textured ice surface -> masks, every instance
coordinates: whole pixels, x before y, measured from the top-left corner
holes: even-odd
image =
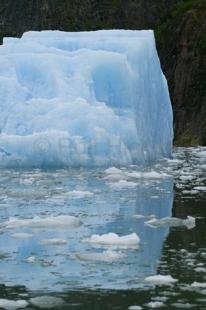
[[[30,299],[31,304],[32,304],[40,308],[47,309],[54,309],[55,307],[59,307],[63,305],[63,301],[62,299],[58,297],[48,296],[41,296],[39,297],[35,297]]]
[[[11,218],[3,224],[7,229],[22,228],[22,227],[41,228],[62,228],[60,227],[68,228],[77,227],[81,225],[81,224],[80,220],[76,217],[72,216],[62,215],[61,216],[42,218],[43,217],[35,216],[34,218],[28,219]]]
[[[156,49],[153,31],[113,31],[104,31],[77,33],[68,33],[56,31],[32,32],[25,33],[21,39],[4,38],[4,45],[0,47],[0,122],[1,126],[0,147],[0,165],[11,167],[21,166],[34,167],[71,166],[124,165],[135,163],[147,163],[164,156],[170,156],[173,136],[172,127],[172,113],[167,84],[161,69]]]
[[[120,252],[115,251],[111,250],[107,250],[100,253],[88,253],[76,254],[76,258],[84,262],[88,261],[89,262],[96,262],[96,263],[100,262],[113,263],[117,262],[126,258],[126,255]]]
[[[196,224],[196,220],[194,217],[190,216],[188,216],[187,219],[183,219],[172,217],[168,217],[160,219],[153,218],[146,222],[145,221],[145,225],[147,225],[154,228],[166,226],[175,227],[181,226],[185,226],[189,229],[190,229],[194,228]]]
[[[16,301],[4,299],[0,299],[0,308],[7,309],[7,310],[11,310],[22,309],[28,306],[28,302],[27,302],[23,300],[14,300]]]
[[[177,279],[175,279],[170,275],[155,275],[153,276],[148,277],[144,280],[147,282],[151,284],[158,285],[169,285],[177,282]]]
[[[109,234],[99,235],[93,235],[88,239],[85,240],[93,244],[108,246],[123,247],[129,248],[131,247],[135,247],[139,244],[140,240],[136,233],[124,236],[118,236],[117,234],[113,233],[107,233]]]

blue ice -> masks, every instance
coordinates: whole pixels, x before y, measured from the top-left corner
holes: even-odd
[[[167,157],[171,155],[173,135],[172,122],[172,112],[167,83],[162,71],[157,53],[153,31],[142,31],[111,30],[105,31],[70,33],[56,31],[26,32],[21,39],[5,38],[0,50],[0,162],[2,167],[42,167],[117,166],[133,164],[148,164],[162,157]]]

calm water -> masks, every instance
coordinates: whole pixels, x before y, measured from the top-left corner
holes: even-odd
[[[116,171],[93,170],[23,171],[1,171],[0,176],[0,299],[0,308],[11,309],[23,308],[32,309],[44,308],[61,309],[136,309],[147,309],[151,308],[172,309],[184,308],[206,309],[206,148],[197,148],[185,149],[181,148],[174,151],[173,160],[159,162],[155,166],[145,169],[133,166]],[[123,236],[135,233],[140,237],[139,246],[93,244],[87,241],[94,234],[103,235],[111,232]],[[169,275],[177,280],[174,284],[156,285],[149,282],[145,278],[158,274]],[[192,215],[192,225],[182,221],[174,222],[174,218],[185,219]],[[168,217],[170,221],[156,221],[155,226],[148,225],[148,221]],[[72,220],[80,222],[71,222],[69,216],[73,216]]]

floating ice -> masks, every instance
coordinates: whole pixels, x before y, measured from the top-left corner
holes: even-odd
[[[168,217],[160,219],[153,218],[145,223],[145,225],[149,226],[153,228],[161,227],[165,226],[176,227],[181,226],[185,226],[189,229],[191,229],[195,227],[196,225],[196,220],[194,217],[190,216],[188,216],[187,219],[183,219],[172,217]]]
[[[34,235],[27,233],[14,233],[16,234],[12,234],[11,237],[15,239],[24,240],[25,239],[29,239]]]
[[[120,247],[124,247],[128,248],[132,247],[136,247],[139,245],[140,241],[140,240],[136,233],[133,233],[129,235],[123,236],[121,236],[121,237],[114,233],[107,233],[109,234],[97,235],[93,235],[89,238],[84,240],[93,244],[111,246]]]
[[[4,38],[4,45],[0,47],[0,121],[1,125],[0,148],[0,161],[1,167],[51,167],[74,166],[125,165],[136,163],[147,163],[163,157],[169,157],[171,153],[173,136],[172,123],[172,112],[167,83],[161,69],[155,45],[154,35],[152,31],[134,31],[113,30],[77,33],[69,33],[57,31],[29,32],[24,34],[21,39]]]
[[[94,196],[94,194],[92,192],[86,191],[73,190],[73,191],[68,192],[64,195],[66,195],[66,197],[70,198],[75,199],[90,198]]]
[[[193,190],[202,191],[206,191],[206,186],[198,186],[193,188],[195,189]]]
[[[101,253],[90,253],[76,254],[75,256],[80,260],[85,261],[96,262],[100,262],[113,263],[118,261],[126,257],[125,256],[123,253],[114,251],[112,250],[108,250]]]
[[[67,241],[64,239],[53,238],[51,239],[44,239],[39,242],[41,245],[59,245],[59,246],[67,244]]]
[[[131,188],[135,188],[137,187],[137,183],[129,181],[123,180],[121,180],[115,183],[108,183],[108,185],[114,189],[118,190]]]
[[[158,309],[165,306],[163,302],[157,301],[152,301],[148,303],[147,306],[149,308],[153,308]]]
[[[197,282],[193,282],[191,285],[191,287],[195,288],[199,288],[204,289],[202,288],[206,289],[206,283]]]
[[[59,298],[60,297],[46,296],[38,296],[40,297],[35,297],[30,299],[31,304],[40,308],[53,309],[56,307],[58,307],[62,306],[64,302],[63,299]]]
[[[80,220],[76,217],[72,216],[63,215],[59,216],[53,217],[55,216],[47,217],[43,218],[38,216],[34,217],[35,218],[27,219],[11,218],[7,221],[3,223],[3,226],[8,229],[21,228],[21,227],[42,228],[71,228],[80,226],[81,224]]]
[[[0,299],[0,308],[11,310],[21,309],[27,307],[29,303],[24,300],[14,300],[16,301],[5,299]]]
[[[31,264],[36,263],[37,260],[35,256],[29,256],[31,257],[27,257],[27,258],[23,260],[28,263],[33,263]]]
[[[176,283],[178,280],[173,278],[171,275],[153,275],[155,276],[150,276],[146,278],[145,277],[145,281],[151,284],[156,285],[168,285]]]
[[[150,171],[148,172],[133,172],[127,173],[127,176],[132,178],[139,179],[156,179],[167,178],[170,176],[167,174],[162,172],[162,173],[154,171]]]

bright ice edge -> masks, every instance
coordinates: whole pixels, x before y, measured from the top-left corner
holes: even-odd
[[[153,31],[141,31],[111,30],[93,32],[71,33],[56,31],[31,32],[25,33],[21,39],[13,38],[4,38],[4,44],[0,48],[0,122],[1,126],[0,145],[0,167],[33,167],[40,168],[45,167],[104,166],[138,164],[147,164],[171,155],[173,134],[172,123],[172,112],[167,83],[162,71],[156,49]]]

